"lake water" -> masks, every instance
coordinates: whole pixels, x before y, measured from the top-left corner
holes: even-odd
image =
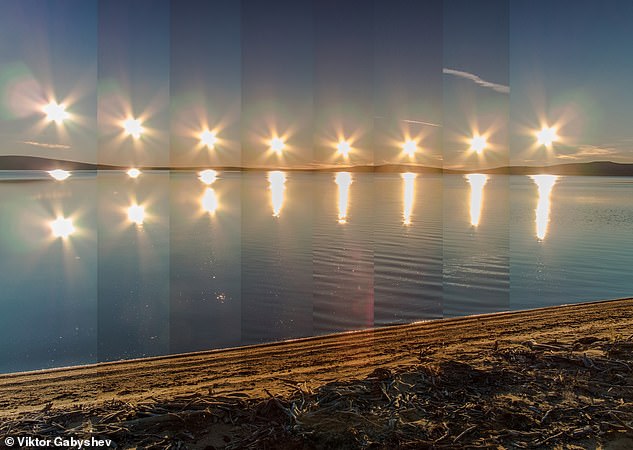
[[[415,321],[629,296],[633,295],[633,179],[601,177],[550,177],[411,174],[222,172],[207,186],[192,172],[148,172],[133,180],[122,172],[77,172],[63,183],[52,180],[45,172],[0,172],[0,373],[237,346]],[[73,230],[67,238],[53,236],[51,222],[58,218],[71,218]]]

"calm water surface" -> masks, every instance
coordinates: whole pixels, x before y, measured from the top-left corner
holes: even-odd
[[[633,182],[632,178],[395,174],[266,172],[223,172],[208,186],[192,172],[148,172],[133,180],[122,172],[77,172],[65,182],[56,182],[40,172],[0,172],[0,373],[244,345],[429,319],[628,296],[633,295]],[[58,217],[72,218],[74,231],[68,238],[53,237],[50,223]]]

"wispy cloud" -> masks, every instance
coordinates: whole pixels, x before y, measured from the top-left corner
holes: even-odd
[[[618,149],[614,147],[605,146],[587,145],[582,145],[573,153],[561,153],[556,156],[560,159],[571,160],[576,160],[590,158],[596,158],[611,157],[620,153]]]
[[[402,122],[409,123],[417,124],[435,127],[442,127],[440,126],[442,125],[433,123],[427,122],[414,120],[404,119],[403,118]]]
[[[472,73],[467,72],[453,69],[449,68],[443,68],[443,73],[470,80],[479,85],[493,90],[500,93],[509,94],[510,90],[509,86],[504,85],[491,82],[484,80],[478,76]]]
[[[21,141],[21,143],[34,146],[41,147],[49,148],[70,149],[71,147],[72,146],[61,144],[55,144],[42,142],[32,141]]]
[[[402,122],[416,124],[434,127],[440,127],[443,125],[434,123],[417,120],[409,119],[401,119],[400,121]],[[384,119],[384,117],[382,116],[376,116],[373,118],[378,119]]]

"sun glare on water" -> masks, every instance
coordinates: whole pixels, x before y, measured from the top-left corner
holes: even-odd
[[[471,187],[470,196],[470,221],[472,226],[476,227],[479,225],[483,206],[483,190],[488,178],[488,176],[484,174],[468,174],[466,178]]]
[[[347,218],[349,202],[349,196],[350,186],[352,183],[352,177],[350,172],[338,172],[335,178],[335,182],[338,186],[338,221],[340,224],[344,224],[347,222]]]
[[[127,175],[131,178],[136,178],[140,176],[141,172],[139,169],[135,168],[131,168],[127,171]]]
[[[70,172],[60,169],[56,169],[48,172],[50,176],[54,178],[55,180],[62,181],[70,177]]]
[[[204,184],[209,185],[213,183],[217,180],[217,173],[216,171],[211,169],[207,169],[200,172],[198,173],[199,177],[198,177]]]

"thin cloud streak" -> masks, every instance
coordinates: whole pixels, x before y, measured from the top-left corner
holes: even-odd
[[[434,127],[443,127],[441,126],[443,125],[434,123],[416,120],[408,119],[401,119],[400,121],[402,122],[416,124]],[[382,116],[376,116],[373,118],[378,119],[384,119],[384,117]]]
[[[474,74],[468,72],[447,68],[443,68],[443,73],[470,80],[479,85],[493,90],[497,92],[505,94],[509,94],[510,90],[509,86],[499,84],[487,81]]]
[[[61,144],[57,144],[45,143],[33,141],[20,141],[20,143],[40,147],[51,148],[70,149],[71,147],[72,146]]]

